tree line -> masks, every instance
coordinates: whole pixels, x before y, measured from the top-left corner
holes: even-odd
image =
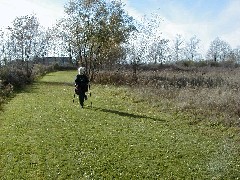
[[[83,65],[88,69],[88,73],[93,75],[98,68],[111,69],[117,64],[130,64],[134,66],[141,64],[162,64],[173,63],[181,61],[200,61],[223,62],[240,63],[240,48],[232,49],[230,44],[218,37],[212,41],[205,56],[199,52],[200,39],[194,36],[188,40],[184,40],[183,36],[179,34],[172,40],[162,37],[160,27],[161,19],[158,15],[153,15],[149,18],[143,18],[141,22],[138,22],[128,15],[124,9],[124,4],[120,1],[90,0],[71,0],[65,6],[65,14],[64,18],[58,20],[55,26],[47,29],[41,26],[35,14],[28,15],[15,18],[10,26],[5,30],[0,30],[0,66],[5,66],[15,61],[25,62],[32,61],[35,59],[53,56],[62,57],[69,57],[69,62],[77,66]]]

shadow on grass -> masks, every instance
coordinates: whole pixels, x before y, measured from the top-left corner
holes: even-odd
[[[50,81],[52,82],[48,81],[41,81],[37,83],[42,84],[43,84],[55,86],[62,86],[60,85],[65,86],[70,86],[74,87],[74,83],[66,82],[54,82]]]
[[[108,109],[96,107],[89,107],[87,108],[92,109],[108,113],[116,114],[117,115],[131,118],[135,118],[140,119],[140,118],[149,119],[156,121],[166,122],[166,120],[157,118],[151,117],[145,115],[141,115],[130,113],[117,110]]]
[[[37,83],[31,83],[33,84],[29,84],[22,86],[24,87],[14,89],[14,91],[10,94],[6,96],[2,97],[0,97],[0,111],[4,111],[4,105],[11,101],[13,99],[18,95],[16,94],[25,93],[32,93],[30,94],[36,93],[36,91],[38,88],[36,84]]]
[[[22,88],[16,89],[15,92],[16,94],[23,93],[36,93],[37,88],[38,90],[37,83],[35,82],[31,83],[33,84],[29,84],[25,86]]]

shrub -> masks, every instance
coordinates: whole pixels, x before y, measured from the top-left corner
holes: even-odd
[[[0,77],[3,81],[14,86],[14,88],[20,88],[27,84],[29,84],[33,80],[31,76],[29,78],[29,75],[25,70],[16,68],[12,68],[4,67],[1,72]]]
[[[33,78],[39,77],[40,76],[44,76],[46,73],[55,71],[55,69],[53,65],[51,66],[47,66],[40,64],[34,64],[32,71],[32,74]]]
[[[1,109],[1,105],[5,100],[6,98],[12,94],[14,88],[15,89],[20,89],[24,87],[24,86],[33,82],[37,77],[45,75],[47,72],[51,72],[55,70],[56,67],[54,65],[50,66],[45,66],[40,64],[36,64],[34,65],[30,63],[28,63],[24,65],[24,63],[13,62],[7,66],[1,67],[0,70],[0,107]]]

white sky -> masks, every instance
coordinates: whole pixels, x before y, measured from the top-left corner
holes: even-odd
[[[58,0],[0,0],[0,28],[5,28],[12,25],[12,21],[17,17],[34,14],[36,14],[37,19],[38,18],[41,25],[47,27],[51,27],[56,21],[56,19],[63,17],[64,11],[64,4],[68,1],[66,0],[62,0],[64,1]]]
[[[217,37],[229,43],[234,48],[240,45],[240,0],[121,0],[126,4],[125,8],[130,15],[137,19],[146,14],[150,14],[153,12],[157,12],[164,21],[162,23],[160,29],[164,37],[173,40],[176,34],[181,34],[185,40],[188,40],[195,35],[201,40],[200,44],[203,51],[207,50],[211,42]],[[59,19],[64,16],[64,6],[69,0],[0,0],[0,29],[11,25],[12,21],[18,16],[30,15],[34,13],[39,20],[40,24],[46,27],[51,26]]]

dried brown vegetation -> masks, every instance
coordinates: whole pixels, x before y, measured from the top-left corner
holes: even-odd
[[[25,66],[20,66],[16,63],[8,66],[0,67],[0,111],[2,107],[2,105],[6,100],[6,99],[10,97],[14,91],[15,90],[23,89],[26,85],[31,84],[37,77],[45,75],[47,72],[51,72],[59,69],[56,65],[46,66],[39,64],[32,65],[31,68],[27,69],[26,68]]]
[[[168,110],[176,111],[177,113],[186,112],[189,116],[189,124],[195,124],[203,122],[208,123],[213,126],[220,123],[230,127],[240,127],[240,72],[240,68],[208,67],[191,70],[185,70],[169,68],[159,70],[139,71],[138,75],[134,77],[131,71],[101,72],[95,77],[95,82],[103,84],[126,85],[130,85],[135,93],[141,94],[141,101],[149,101],[150,108],[152,106],[158,106],[161,111]]]

